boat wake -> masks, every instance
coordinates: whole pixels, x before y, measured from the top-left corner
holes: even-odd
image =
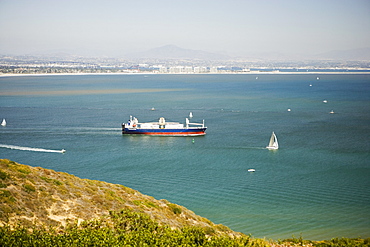
[[[243,149],[257,149],[264,150],[267,148],[259,147],[243,147]]]
[[[241,146],[237,146],[235,147],[226,147],[229,149],[257,149],[264,150],[267,148],[261,147],[251,147]]]
[[[72,134],[93,134],[112,135],[117,135],[118,132],[120,134],[122,130],[121,128],[103,128],[85,127],[71,127],[63,130],[65,133]]]
[[[3,148],[13,149],[17,150],[28,151],[41,152],[58,153],[64,153],[67,151],[63,149],[61,150],[55,150],[39,148],[26,147],[11,145],[0,144],[0,147]]]

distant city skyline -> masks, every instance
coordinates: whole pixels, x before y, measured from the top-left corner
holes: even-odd
[[[161,0],[155,1],[143,0],[139,1],[113,0],[104,1],[96,0],[59,1],[37,0],[32,1],[22,0],[0,0],[0,27],[2,31],[0,38],[0,54],[26,54],[60,52],[64,51],[89,56],[108,56],[121,57],[128,53],[144,51],[171,44],[187,49],[201,50],[233,56],[254,53],[317,54],[338,50],[349,50],[370,47],[370,0],[315,0],[309,1],[279,0],[251,1],[247,0],[213,1],[197,0],[181,1]]]

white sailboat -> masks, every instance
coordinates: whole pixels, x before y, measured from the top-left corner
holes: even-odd
[[[6,124],[6,120],[4,118],[1,124],[1,126],[4,126],[5,128]]]
[[[189,113],[189,118],[192,118],[193,116],[192,112]]]
[[[277,150],[279,147],[277,138],[274,132],[273,131],[268,145],[266,148],[270,150]]]

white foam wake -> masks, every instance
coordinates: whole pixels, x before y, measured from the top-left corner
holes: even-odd
[[[63,150],[55,150],[39,148],[26,147],[11,145],[0,144],[0,147],[4,148],[20,150],[27,151],[44,152],[59,153],[63,153],[67,150],[61,149]]]

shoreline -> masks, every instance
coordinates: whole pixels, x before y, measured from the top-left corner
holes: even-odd
[[[30,76],[53,76],[80,75],[82,76],[87,75],[262,75],[266,74],[283,75],[298,74],[296,75],[311,74],[370,74],[370,70],[368,71],[327,71],[323,72],[318,71],[300,72],[290,72],[272,71],[268,71],[236,72],[214,73],[150,73],[146,72],[130,73],[125,72],[109,73],[48,73],[16,74],[12,73],[6,74],[0,74],[0,77],[7,77]]]

